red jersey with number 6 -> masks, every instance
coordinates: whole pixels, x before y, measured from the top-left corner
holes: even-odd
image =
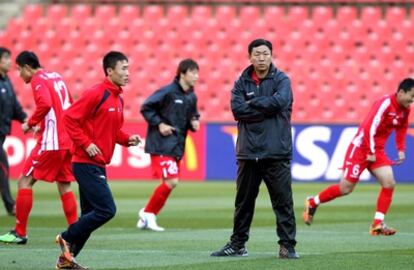
[[[30,127],[39,126],[40,130],[37,133],[37,146],[43,151],[70,149],[72,143],[66,131],[63,121],[63,112],[70,107],[73,101],[68,89],[61,76],[55,72],[49,72],[42,70],[37,71],[31,79],[31,85],[36,106],[36,109],[29,119],[28,124]]]
[[[387,140],[393,131],[396,130],[396,136],[395,138],[398,151],[405,151],[405,146],[410,108],[405,108],[397,103],[396,94],[391,94],[383,97],[374,104],[365,120],[361,124],[356,135],[353,140],[353,144],[367,149],[369,153],[374,154],[378,151],[383,151]]]

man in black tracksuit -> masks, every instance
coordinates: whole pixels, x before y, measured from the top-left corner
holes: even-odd
[[[0,47],[0,145],[0,189],[3,202],[9,215],[14,215],[15,211],[14,207],[15,203],[11,195],[8,178],[9,172],[9,166],[6,153],[3,148],[3,145],[7,135],[10,134],[12,120],[17,120],[22,123],[24,122],[27,117],[16,97],[12,84],[7,75],[11,65],[11,60],[10,58],[11,54],[9,50],[3,47]]]
[[[151,154],[151,165],[154,177],[160,179],[161,183],[157,186],[145,207],[139,210],[137,226],[140,229],[149,229],[155,231],[164,231],[164,229],[156,224],[156,216],[163,207],[172,191],[178,183],[180,174],[180,161],[184,154],[185,142],[188,130],[196,131],[200,128],[199,115],[197,108],[197,98],[194,92],[194,86],[198,79],[199,66],[193,59],[185,59],[180,62],[177,69],[175,80],[170,84],[156,91],[146,99],[141,108],[141,112],[148,124],[148,128],[145,146],[145,152]]]
[[[251,42],[248,49],[251,65],[246,69],[235,83],[231,97],[231,106],[234,117],[238,124],[238,136],[236,149],[238,169],[237,174],[237,191],[236,195],[233,233],[229,242],[222,249],[211,254],[213,256],[248,256],[245,244],[248,240],[250,227],[253,218],[255,203],[261,181],[264,180],[268,190],[274,212],[276,216],[276,231],[279,238],[279,258],[295,259],[299,257],[294,248],[296,244],[296,228],[291,185],[291,161],[292,155],[291,116],[293,99],[290,81],[286,74],[276,68],[272,63],[272,45],[268,40],[258,39]]]

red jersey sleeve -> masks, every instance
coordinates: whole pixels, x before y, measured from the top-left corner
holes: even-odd
[[[397,150],[400,151],[405,151],[406,140],[406,136],[408,127],[408,122],[410,110],[408,109],[404,119],[402,125],[396,129],[396,135],[395,139],[396,139]]]
[[[88,117],[96,106],[99,101],[98,92],[91,89],[84,92],[82,96],[69,107],[65,112],[64,117],[64,121],[66,128],[67,132],[74,143],[79,146],[85,149],[94,141],[87,135],[82,127]]]
[[[39,78],[33,77],[31,84],[33,92],[34,100],[35,100],[36,108],[34,112],[28,121],[28,125],[31,127],[36,125],[43,120],[52,107],[52,102],[50,93],[49,89],[44,81]]]
[[[378,126],[380,125],[384,115],[387,110],[390,106],[391,102],[390,98],[385,98],[375,103],[372,107],[367,117],[363,123],[364,137],[365,145],[369,146],[370,153],[373,154],[375,153],[375,148],[376,144],[375,139],[375,135],[377,131]]]
[[[125,146],[129,146],[129,137],[131,136],[122,130],[119,130],[116,137],[116,142],[121,145]]]

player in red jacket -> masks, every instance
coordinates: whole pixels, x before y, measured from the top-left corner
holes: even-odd
[[[381,185],[381,189],[378,197],[376,210],[374,218],[369,230],[371,235],[392,235],[396,233],[396,230],[387,226],[383,221],[386,214],[391,204],[395,185],[396,184],[391,166],[401,164],[405,159],[405,138],[407,133],[408,123],[408,118],[410,111],[410,106],[414,101],[414,79],[408,78],[402,81],[398,88],[397,93],[384,96],[375,103],[367,116],[360,126],[357,133],[348,148],[343,165],[344,172],[339,184],[332,185],[327,188],[314,197],[307,197],[305,204],[305,209],[303,213],[303,218],[306,224],[311,225],[313,221],[314,214],[319,204],[328,202],[334,199],[351,193],[358,182],[361,174],[365,169],[369,170]],[[395,161],[390,160],[387,156],[384,149],[387,140],[394,130],[396,131],[396,142],[398,153],[398,159]]]
[[[134,146],[139,144],[140,140],[138,135],[129,135],[121,130],[124,121],[123,114],[122,86],[126,85],[129,75],[128,66],[128,60],[125,55],[119,52],[110,52],[103,58],[103,66],[106,77],[102,82],[85,91],[81,97],[65,113],[64,119],[69,135],[74,143],[74,154],[72,160],[73,172],[79,186],[81,207],[81,216],[77,222],[69,226],[67,230],[57,236],[56,241],[60,245],[62,253],[59,257],[56,265],[56,269],[87,269],[77,263],[74,258],[81,250],[93,231],[97,229],[114,217],[116,210],[116,206],[107,182],[105,166],[110,163],[116,143],[126,146]]]
[[[27,240],[26,230],[28,219],[33,203],[32,187],[37,180],[43,180],[49,182],[56,182],[61,198],[63,208],[68,224],[74,223],[77,219],[77,206],[76,199],[71,189],[70,182],[74,180],[70,164],[71,156],[70,152],[71,142],[69,137],[63,124],[63,112],[70,107],[72,102],[72,98],[64,82],[59,74],[55,72],[47,72],[41,68],[38,58],[33,52],[23,51],[17,56],[16,61],[21,77],[25,83],[30,83],[32,87],[36,108],[34,112],[27,122],[22,124],[22,128],[25,133],[33,129],[37,136],[37,143],[30,155],[25,162],[22,175],[18,182],[18,191],[16,199],[16,222],[15,229],[4,235],[0,236],[0,242],[20,244],[26,244]]]

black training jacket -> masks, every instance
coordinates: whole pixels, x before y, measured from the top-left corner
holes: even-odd
[[[170,156],[180,160],[184,153],[185,141],[188,130],[192,130],[190,122],[193,117],[199,119],[199,114],[197,108],[197,98],[192,88],[185,93],[176,78],[172,83],[156,91],[146,99],[141,108],[141,112],[148,124],[145,148],[145,152],[152,154]],[[159,131],[158,126],[161,122],[175,127],[176,131],[171,136],[162,136]]]
[[[23,110],[22,107],[16,97],[12,84],[7,75],[5,76],[0,75],[0,135],[4,136],[10,134],[11,130],[11,120],[17,120],[22,122],[26,119],[27,115]]]
[[[231,95],[231,107],[235,120],[238,121],[238,136],[236,150],[237,159],[291,159],[292,151],[291,117],[293,98],[290,79],[285,73],[279,70],[272,64],[268,74],[257,87],[251,76],[253,69],[252,65],[245,69],[240,77],[235,83]]]

